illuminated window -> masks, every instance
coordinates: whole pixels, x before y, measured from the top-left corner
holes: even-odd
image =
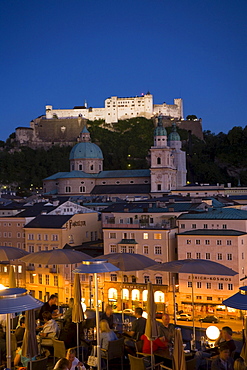
[[[39,284],[43,285],[41,284],[43,284],[42,275],[43,274],[38,274],[38,280]]]
[[[58,276],[54,276],[54,286],[58,286]]]
[[[200,245],[200,240],[196,240],[196,245]]]
[[[191,240],[189,238],[186,242],[188,245],[191,244]]]
[[[154,239],[158,240],[157,239],[159,240],[162,239],[161,233],[155,233],[154,235]]]
[[[45,275],[46,286],[47,284],[48,286],[50,282],[49,275]]]
[[[116,282],[117,282],[117,274],[112,274],[110,275],[111,281]]]
[[[143,233],[143,239],[146,239],[147,241],[148,237],[148,233]]]

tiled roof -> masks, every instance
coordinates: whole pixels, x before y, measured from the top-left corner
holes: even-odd
[[[55,229],[60,228],[72,217],[74,217],[71,215],[40,215],[38,216],[27,224],[26,226],[25,224],[25,228],[44,228]]]
[[[210,209],[206,212],[202,212],[198,213],[197,212],[193,213],[184,214],[180,216],[179,217],[180,220],[185,219],[190,219],[194,220],[198,219],[202,219],[208,220],[206,219],[215,220],[232,220],[230,219],[239,220],[246,220],[247,218],[247,211],[231,208],[223,208],[217,209],[213,208],[215,209]]]
[[[242,231],[227,229],[194,229],[196,230],[191,230],[177,234],[180,235],[195,235],[220,236],[239,236],[244,235],[247,233]]]
[[[137,194],[135,195],[144,194],[148,194],[150,191],[150,184],[126,184],[122,185],[120,184],[118,185],[96,185],[93,189],[91,193],[92,194]]]

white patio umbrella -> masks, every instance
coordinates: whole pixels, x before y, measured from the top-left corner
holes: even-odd
[[[10,317],[10,313],[15,313],[17,312],[29,310],[43,306],[43,302],[36,299],[29,295],[26,289],[20,288],[10,288],[6,289],[0,290],[0,314],[7,314],[6,329],[6,340],[7,364],[7,368],[11,369],[11,348]]]
[[[77,329],[77,342],[78,352],[79,350],[79,323],[83,321],[84,319],[84,314],[82,309],[81,300],[81,293],[80,276],[79,274],[75,274],[74,283],[74,303],[72,311],[72,322],[76,323]]]
[[[151,283],[152,282],[148,282],[148,287],[147,308],[147,315],[148,313],[145,330],[145,334],[150,341],[151,345],[151,367],[153,370],[154,366],[153,345],[153,341],[157,338],[158,338],[158,325],[156,321],[156,305],[154,301],[154,296],[153,287]]]
[[[194,306],[194,290],[193,286],[194,280],[194,274],[213,275],[233,276],[239,273],[223,265],[210,260],[198,259],[186,259],[182,260],[178,260],[155,265],[146,268],[150,270],[161,271],[165,271],[175,273],[190,273],[192,278],[192,308],[193,330],[193,340],[195,340],[195,329]]]
[[[110,263],[107,262],[107,260],[85,260],[87,261],[83,261],[81,265],[74,270],[73,269],[73,273],[79,274],[84,273],[94,274],[95,292],[95,297],[96,319],[96,323],[97,345],[97,366],[98,370],[102,369],[101,368],[101,353],[100,346],[99,317],[99,313],[98,292],[98,283],[97,274],[100,273],[111,272],[119,270],[119,269]]]

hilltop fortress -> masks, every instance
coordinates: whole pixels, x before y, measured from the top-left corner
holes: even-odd
[[[104,121],[104,127],[109,129],[114,130],[114,124],[121,120],[140,117],[144,117],[148,119],[162,115],[163,116],[164,126],[171,126],[174,119],[178,127],[190,131],[195,135],[201,139],[203,138],[201,120],[191,121],[184,120],[183,115],[183,100],[180,98],[174,100],[174,104],[170,105],[165,103],[161,104],[153,104],[153,95],[149,93],[141,96],[120,98],[120,97],[113,96],[105,100],[105,107],[101,108],[88,108],[86,102],[84,106],[76,106],[72,109],[53,109],[52,105],[46,105],[46,114],[35,119],[30,122],[30,127],[16,127],[16,142],[18,146],[28,146],[34,148],[43,147],[48,148],[54,145],[68,145],[72,146],[77,140],[83,127],[88,120],[100,120]]]

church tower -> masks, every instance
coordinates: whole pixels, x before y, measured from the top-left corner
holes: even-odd
[[[176,188],[176,173],[177,173],[172,150],[167,144],[167,130],[163,127],[162,116],[159,116],[157,126],[154,131],[154,146],[152,146],[150,150],[151,154],[151,193],[155,196],[161,196],[165,193],[167,193]]]
[[[186,155],[185,151],[182,151],[181,148],[182,145],[180,137],[177,131],[176,123],[174,121],[172,125],[172,130],[168,137],[168,145],[172,150],[172,151],[174,158],[174,163],[176,167],[177,171],[176,180],[176,188],[182,187],[186,185],[186,176],[187,172],[186,167]]]

